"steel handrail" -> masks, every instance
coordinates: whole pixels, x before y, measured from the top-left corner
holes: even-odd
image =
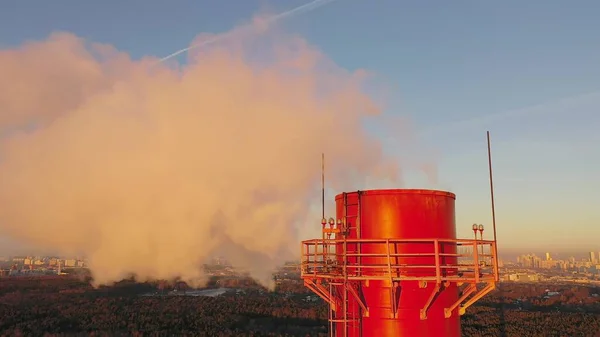
[[[448,281],[469,281],[477,283],[499,278],[498,271],[493,250],[495,242],[490,240],[456,239],[437,239],[421,238],[417,239],[317,239],[303,241],[301,271],[302,277],[316,277],[331,280],[347,277],[352,280],[371,279],[380,279],[392,281],[401,280],[414,280],[443,282]],[[348,253],[335,251],[336,244],[360,244],[372,244],[385,246],[384,252],[378,253]],[[391,244],[432,244],[432,252],[398,253],[392,253],[389,248]],[[451,243],[458,247],[469,247],[470,252],[458,253],[446,253],[440,252],[440,245]],[[396,258],[408,258],[414,261],[418,261],[426,258],[428,262],[415,264],[404,261],[398,262]],[[416,270],[432,275],[419,275],[418,277],[409,275]],[[480,253],[480,246],[483,253],[485,245],[490,247],[490,254]],[[371,259],[383,260],[375,263],[363,263]],[[357,264],[354,260],[361,260]]]

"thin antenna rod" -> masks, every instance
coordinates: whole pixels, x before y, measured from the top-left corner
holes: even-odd
[[[325,161],[324,153],[322,153],[322,161],[321,170],[322,196],[322,219],[326,218],[325,217],[325,188],[324,173],[325,167],[324,169]]]
[[[495,210],[494,191],[493,178],[492,163],[491,150],[490,133],[491,132],[487,131],[487,146],[488,154],[489,176],[490,183],[491,203],[492,216],[493,234],[493,241],[496,242],[496,219]],[[498,259],[497,252],[497,243],[495,246],[495,252],[496,259]]]

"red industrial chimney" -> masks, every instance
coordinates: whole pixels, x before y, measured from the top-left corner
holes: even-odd
[[[369,336],[384,337],[388,336],[451,337],[461,336],[460,317],[470,305],[495,288],[498,274],[495,240],[469,239],[456,239],[455,212],[455,194],[433,190],[392,189],[360,191],[336,195],[336,219],[322,220],[323,238],[302,241],[302,275],[305,285],[326,301],[330,307],[330,336]],[[476,228],[482,231],[483,226]]]

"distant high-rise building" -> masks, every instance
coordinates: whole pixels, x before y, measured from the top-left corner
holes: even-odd
[[[552,259],[549,252],[546,252],[546,261],[551,261]]]
[[[595,251],[594,253],[593,251],[589,253],[590,255],[589,260],[590,258],[590,262],[595,263],[596,261]]]

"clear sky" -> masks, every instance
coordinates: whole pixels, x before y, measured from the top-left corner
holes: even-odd
[[[492,1],[470,0],[434,1],[412,0],[338,0],[311,12],[290,18],[281,23],[287,30],[301,34],[341,66],[350,69],[365,68],[379,74],[389,88],[387,109],[393,114],[410,116],[421,139],[436,152],[439,182],[433,185],[417,173],[406,175],[406,186],[449,189],[457,194],[457,223],[461,235],[470,237],[470,224],[474,222],[489,224],[490,220],[485,131],[490,130],[492,134],[497,205],[499,245],[506,250],[571,251],[600,250],[600,213],[598,191],[600,187],[600,136],[596,131],[600,127],[600,3],[596,0],[514,0]],[[143,55],[164,56],[187,45],[200,32],[224,32],[247,20],[261,8],[281,12],[303,4],[306,0],[185,0],[73,1],[5,1],[0,4],[0,48],[18,45],[29,39],[43,39],[55,30],[65,30],[94,41],[109,43],[137,58]],[[397,144],[387,140],[388,151],[393,152]]]

